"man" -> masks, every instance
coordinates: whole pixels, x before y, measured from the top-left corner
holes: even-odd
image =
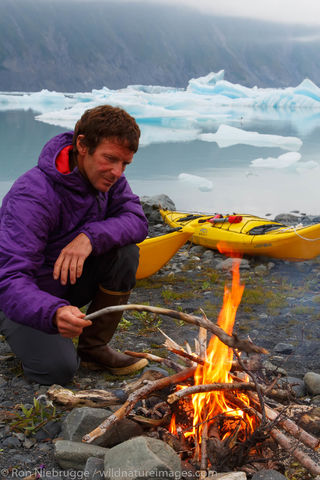
[[[30,379],[42,384],[64,384],[71,380],[79,365],[79,356],[85,362],[97,364],[115,374],[126,374],[134,372],[146,365],[147,361],[135,359],[114,350],[108,345],[121,319],[121,313],[102,315],[92,322],[84,319],[85,315],[79,308],[90,303],[88,314],[104,307],[126,303],[135,284],[135,276],[139,259],[139,248],[135,245],[147,236],[147,222],[138,198],[133,194],[123,173],[138,148],[140,131],[134,119],[122,109],[104,105],[86,111],[75,126],[75,131],[61,134],[50,140],[43,148],[37,165],[19,178],[4,198],[0,212],[0,308],[3,312],[0,317],[0,330],[16,355],[21,359],[25,374]],[[79,335],[78,356],[71,339]]]

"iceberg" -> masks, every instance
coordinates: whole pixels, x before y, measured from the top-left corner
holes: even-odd
[[[182,173],[178,175],[178,180],[187,184],[190,186],[198,188],[198,190],[204,192],[208,192],[212,191],[213,185],[211,181],[203,177],[191,174],[184,173]]]
[[[205,76],[190,79],[186,88],[140,85],[132,85],[116,90],[105,87],[88,92],[66,93],[43,90],[39,92],[0,92],[0,111],[21,109],[26,110],[31,109],[37,113],[36,120],[69,129],[74,127],[76,121],[86,109],[106,103],[124,108],[135,117],[142,130],[141,145],[169,141],[190,141],[186,132],[190,131],[190,139],[197,139],[201,141],[214,141],[210,135],[214,135],[220,125],[224,124],[224,131],[219,132],[226,134],[225,126],[250,128],[250,123],[263,114],[273,120],[289,114],[291,123],[299,132],[314,128],[320,121],[320,88],[309,79],[305,79],[297,87],[277,88],[250,88],[224,80],[224,71],[212,72]],[[257,145],[276,146],[276,138],[259,137],[252,132],[250,144]],[[277,147],[298,150],[298,140],[293,140],[289,147],[284,146],[292,141],[287,139],[281,144],[280,137]],[[155,138],[151,136],[152,126],[163,129],[162,135],[157,135],[154,127]],[[219,139],[221,146],[224,139]]]
[[[252,161],[250,165],[251,167],[262,168],[277,168],[275,169],[285,168],[289,167],[298,162],[301,158],[301,154],[297,152],[288,152],[283,154],[276,158],[272,157],[264,158],[259,158]]]
[[[239,144],[244,144],[259,147],[278,147],[287,150],[296,151],[300,149],[302,145],[302,141],[296,137],[287,137],[275,135],[263,134],[257,133],[259,132],[248,131],[223,124],[219,126],[217,133],[207,133],[198,135],[200,140],[211,142],[216,142],[220,148],[223,148]]]

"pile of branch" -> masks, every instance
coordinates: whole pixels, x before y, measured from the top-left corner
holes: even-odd
[[[274,385],[268,386],[259,383],[254,373],[258,366],[257,355],[268,353],[264,348],[256,345],[249,340],[238,338],[235,334],[229,335],[218,326],[214,324],[204,315],[200,317],[158,307],[139,305],[123,305],[105,308],[86,317],[92,319],[102,314],[117,311],[129,310],[144,311],[168,316],[200,327],[198,338],[195,342],[195,353],[187,343],[184,348],[176,343],[166,335],[165,347],[186,363],[184,367],[172,360],[163,359],[154,355],[127,351],[129,355],[148,358],[153,361],[165,363],[178,372],[168,377],[150,380],[142,377],[140,385],[135,384],[135,389],[128,395],[124,403],[111,415],[96,428],[83,437],[82,442],[90,443],[102,435],[116,422],[129,415],[140,400],[145,399],[153,393],[166,387],[180,385],[185,381],[189,381],[187,388],[171,393],[167,398],[167,404],[171,406],[177,401],[200,392],[224,391],[230,402],[234,406],[248,412],[257,419],[257,428],[246,440],[243,445],[239,446],[236,432],[223,442],[219,437],[210,424],[210,419],[205,422],[201,440],[195,447],[195,457],[200,460],[199,469],[204,472],[208,467],[209,461],[215,468],[219,462],[219,458],[223,462],[229,461],[229,468],[232,463],[231,458],[241,458],[243,464],[253,446],[261,444],[266,438],[272,438],[291,456],[297,459],[312,475],[320,475],[320,465],[314,462],[311,457],[306,453],[306,449],[317,450],[320,446],[320,441],[301,428],[286,416],[283,405],[277,404],[281,409],[280,413],[266,405],[267,398],[288,398],[288,393],[275,388]],[[233,372],[233,383],[222,383],[194,386],[190,386],[190,378],[194,376],[196,369],[206,364],[207,331],[217,336],[219,340],[233,350],[235,359],[229,367]],[[244,404],[235,393],[245,391],[250,398],[250,407]],[[240,357],[239,352],[244,352],[249,355],[246,361]],[[93,402],[96,403],[96,392],[91,392],[94,398]],[[107,397],[105,401],[110,402],[116,399]],[[245,374],[250,377],[250,382],[245,380]]]

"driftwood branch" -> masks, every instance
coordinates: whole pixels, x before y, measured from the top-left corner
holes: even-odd
[[[156,380],[152,382],[148,382],[139,389],[131,394],[123,405],[114,413],[105,420],[96,428],[82,438],[82,441],[86,443],[90,443],[94,440],[102,435],[115,423],[126,416],[134,407],[137,402],[143,398],[144,398],[154,391],[159,390],[173,384],[181,382],[194,375],[196,367],[192,367],[184,370],[174,375]]]
[[[280,426],[284,429],[291,435],[308,447],[314,450],[318,450],[320,447],[320,440],[307,432],[296,424],[289,418],[283,418],[283,415],[269,407],[270,406],[265,406],[266,417],[270,420],[275,421],[277,420]],[[249,395],[250,399],[254,401],[258,406],[258,401],[255,393],[251,392],[247,395]]]
[[[286,435],[273,426],[270,430],[270,434],[279,445],[291,455],[295,457],[308,471],[314,475],[320,475],[320,465],[314,462],[299,446],[299,442],[314,449],[319,448],[319,440],[312,436],[296,425],[291,420],[287,419],[281,420],[281,416],[268,407],[266,407],[266,416],[271,420],[279,425],[296,438],[291,438]],[[256,416],[261,419],[262,416],[255,408],[246,406],[238,397],[230,398],[227,392],[228,398],[239,407],[251,414]],[[249,393],[250,398],[254,397],[255,403],[256,401],[258,408],[259,406],[256,394]],[[268,428],[268,424],[264,427]]]
[[[114,393],[103,390],[84,390],[75,392],[65,388],[59,385],[52,385],[47,392],[48,397],[52,400],[67,407],[71,407],[73,408],[83,406],[102,408],[112,405],[122,404],[124,399],[123,397],[121,398],[117,397]]]
[[[298,442],[295,440],[290,438],[274,427],[270,432],[271,436],[276,440],[278,444],[296,458],[300,463],[304,467],[313,475],[320,475],[320,465],[315,463],[306,453],[297,446]]]
[[[148,381],[154,381],[163,377],[162,373],[152,370],[146,370],[140,378],[129,383],[121,390],[117,389],[116,395],[113,391],[101,390],[97,389],[91,390],[83,390],[73,391],[64,387],[55,384],[49,387],[47,394],[49,399],[57,403],[71,408],[83,406],[88,406],[98,408],[103,408],[112,405],[118,405],[123,403],[131,393],[137,390]]]
[[[185,388],[169,395],[167,399],[168,403],[171,404],[177,401],[186,396],[200,393],[216,391],[242,391],[255,390],[256,388],[255,383],[244,383],[241,382],[237,383],[225,383],[205,384],[197,385]]]
[[[178,372],[183,370],[184,367],[181,365],[179,365],[171,360],[148,353],[144,352],[135,352],[127,350],[125,350],[124,353],[130,356],[140,358],[145,358],[149,360],[154,362],[163,364],[170,368],[171,368]]]
[[[185,322],[205,328],[218,337],[223,343],[231,348],[248,353],[255,353],[268,354],[267,350],[254,344],[249,340],[239,338],[234,333],[231,337],[221,328],[218,325],[214,324],[205,317],[200,317],[169,309],[158,307],[143,305],[131,304],[129,305],[123,305],[107,307],[90,314],[84,318],[91,320],[101,315],[109,313],[130,310],[143,311],[147,311],[152,313],[165,315],[176,319],[185,321]]]

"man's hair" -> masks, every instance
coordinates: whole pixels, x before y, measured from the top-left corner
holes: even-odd
[[[97,147],[103,139],[109,139],[111,138],[125,146],[135,153],[138,150],[140,134],[140,130],[134,118],[128,114],[125,110],[117,107],[113,107],[109,105],[102,105],[100,106],[86,110],[78,121],[75,126],[73,138],[73,151],[77,152],[76,142],[79,135],[84,135],[83,143],[88,147],[89,154],[93,154]]]

